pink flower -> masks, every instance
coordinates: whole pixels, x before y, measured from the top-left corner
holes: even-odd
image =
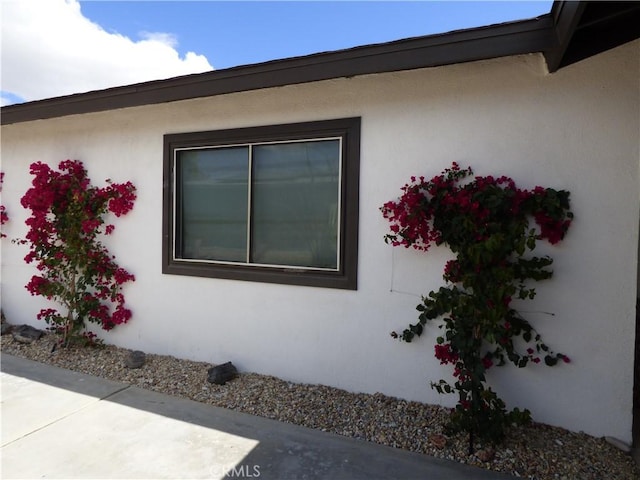
[[[116,284],[121,285],[126,282],[135,280],[135,277],[122,268],[118,268],[114,273],[114,277]]]
[[[41,320],[44,319],[48,318],[54,315],[58,314],[58,312],[54,309],[49,308],[47,309],[42,309],[37,315],[37,319]]]
[[[45,295],[45,291],[48,287],[50,283],[47,279],[43,278],[44,277],[34,275],[26,286],[26,288],[30,293],[32,295]]]
[[[92,220],[87,220],[82,222],[82,229],[84,233],[89,234],[91,233],[100,226],[101,221],[97,219],[90,219]]]
[[[443,345],[435,345],[435,357],[439,360],[441,364],[453,363],[457,362],[459,358],[458,354],[452,351],[450,343]]]

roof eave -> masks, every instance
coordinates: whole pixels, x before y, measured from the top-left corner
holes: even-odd
[[[551,13],[556,28],[555,29],[556,42],[548,49],[544,51],[545,58],[549,72],[554,72],[558,70],[567,49],[570,41],[577,27],[581,17],[586,7],[585,2],[569,1],[560,2],[556,1],[553,5]]]
[[[640,3],[625,1],[583,1],[579,2],[565,1],[555,1],[552,8],[551,15],[556,26],[556,40],[554,45],[544,53],[548,68],[551,73],[580,61],[616,47],[640,38]]]
[[[513,55],[533,53],[550,49],[555,42],[554,22],[550,14],[538,18],[397,41],[256,64],[113,88],[7,106],[0,109],[1,125],[79,114],[170,102],[337,78],[441,66]]]

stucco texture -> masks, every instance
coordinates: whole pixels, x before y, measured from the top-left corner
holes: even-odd
[[[522,306],[525,314],[553,349],[567,354],[573,362],[553,368],[538,366],[519,370],[508,367],[491,370],[488,380],[509,406],[529,408],[537,421],[631,442],[633,368],[638,241],[640,97],[639,90],[640,43],[636,41],[548,75],[542,55],[520,56],[452,66],[341,79],[2,126],[2,169],[6,175],[1,199],[10,216],[2,242],[1,279],[2,308],[9,321],[43,327],[35,315],[49,303],[29,295],[24,286],[36,270],[22,261],[27,249],[9,241],[26,233],[26,213],[18,201],[30,184],[29,164],[39,160],[54,165],[66,158],[83,160],[94,183],[132,181],[139,189],[134,211],[117,220],[115,233],[105,241],[119,263],[137,277],[124,291],[134,318],[103,338],[119,346],[215,363],[231,360],[241,370],[273,375],[296,382],[328,384],[352,391],[375,392],[436,404],[454,405],[455,398],[440,395],[429,388],[429,381],[450,377],[450,366],[441,366],[432,354],[438,327],[430,325],[421,339],[408,345],[392,340],[388,333],[415,321],[420,296],[442,285],[442,269],[450,254],[444,246],[422,253],[387,246],[382,239],[388,228],[378,209],[383,203],[396,197],[411,175],[435,175],[454,161],[472,166],[478,175],[508,175],[522,188],[541,186],[570,190],[575,220],[566,239],[555,247],[541,245],[540,252],[554,257],[554,279],[537,284],[537,299]],[[358,290],[353,291],[166,275],[161,272],[163,134],[354,117],[362,118]]]

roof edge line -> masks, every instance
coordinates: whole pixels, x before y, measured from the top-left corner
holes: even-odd
[[[164,79],[156,80],[0,107],[0,124],[5,125],[35,120],[191,99],[337,78],[441,66],[519,54],[535,53],[550,49],[555,38],[554,21],[550,13],[536,18],[430,35],[301,56]],[[282,74],[274,79],[274,71]]]

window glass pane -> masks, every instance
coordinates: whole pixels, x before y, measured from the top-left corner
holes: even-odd
[[[331,120],[164,135],[162,246],[162,273],[167,274],[357,290],[360,139],[360,118],[343,118]]]
[[[253,158],[252,259],[253,263],[336,269],[338,268],[338,238],[340,185],[340,140],[328,140],[254,146]]]
[[[181,239],[181,252],[176,252],[176,256],[183,259],[192,259],[246,262],[247,250],[247,222],[249,155],[249,147],[231,147],[225,148],[178,151],[176,168],[179,187],[179,212],[177,237]]]

